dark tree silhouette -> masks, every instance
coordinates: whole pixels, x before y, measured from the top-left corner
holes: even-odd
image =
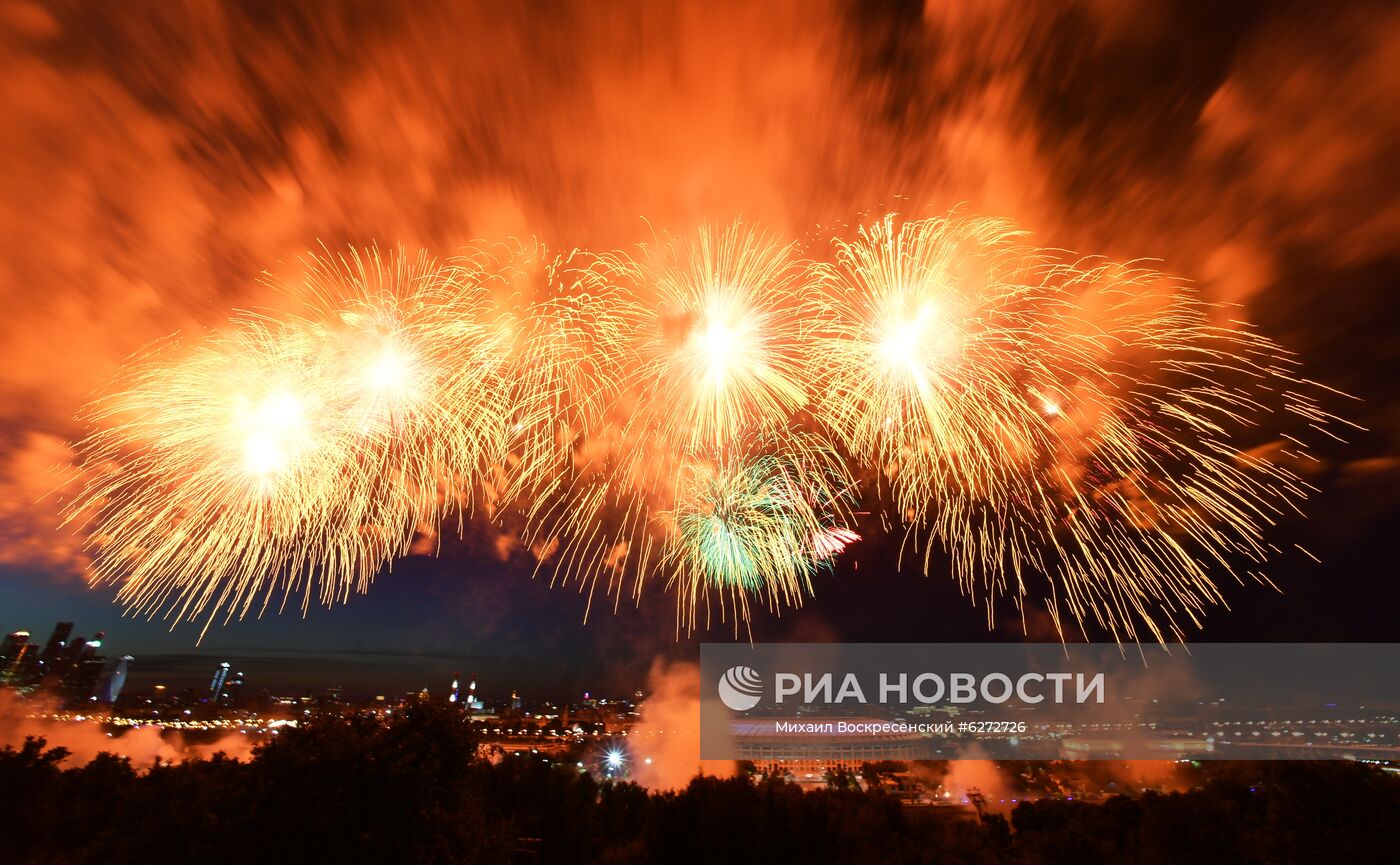
[[[1354,763],[1217,764],[1195,771],[1189,792],[1113,797],[1101,803],[1047,799],[1021,803],[1007,816],[988,812],[980,821],[966,812],[906,806],[878,789],[860,791],[854,773],[833,774],[831,788],[806,791],[779,779],[696,777],[684,790],[654,794],[627,782],[599,783],[567,761],[557,766],[536,753],[485,760],[460,710],[427,704],[407,708],[387,722],[351,716],[324,716],[277,736],[244,763],[221,757],[146,768],[107,754],[81,767],[65,768],[68,752],[37,739],[0,751],[0,860],[6,864],[195,862],[598,863],[706,863],[1004,863],[1008,865],[1210,863],[1400,862],[1394,827],[1400,815],[1400,778]],[[869,780],[895,767],[866,766],[860,775]]]

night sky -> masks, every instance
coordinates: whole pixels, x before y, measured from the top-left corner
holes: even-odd
[[[1400,80],[1400,14],[1389,4],[1137,4],[836,4],[723,11],[706,4],[599,11],[565,2],[514,14],[427,4],[0,4],[0,91],[11,115],[0,135],[0,286],[6,305],[0,341],[0,631],[26,628],[43,640],[56,619],[75,621],[77,634],[106,630],[108,652],[136,655],[131,684],[203,685],[216,661],[231,660],[253,686],[288,692],[339,684],[358,694],[444,687],[452,672],[479,672],[488,698],[510,689],[545,698],[641,688],[654,658],[695,658],[699,641],[735,639],[731,624],[677,636],[673,600],[653,585],[639,607],[599,596],[584,624],[585,598],[518,551],[502,562],[480,525],[445,541],[439,558],[407,557],[346,606],[213,626],[200,646],[198,626],[121,618],[110,587],[86,588],[81,540],[57,525],[84,402],[143,344],[173,332],[197,335],[240,308],[277,304],[257,275],[295,273],[297,256],[314,245],[380,242],[449,253],[476,236],[537,235],[555,246],[619,247],[647,238],[648,224],[677,229],[743,215],[796,238],[868,211],[959,209],[1014,218],[1044,245],[1160,262],[1300,355],[1308,377],[1351,394],[1327,406],[1363,427],[1321,448],[1309,518],[1277,526],[1279,546],[1301,543],[1323,561],[1287,554],[1268,571],[1283,592],[1254,584],[1223,587],[1231,608],[1211,610],[1195,641],[1392,641],[1400,637],[1395,530],[1400,516],[1395,303],[1400,257],[1400,116],[1393,110]],[[950,641],[1027,638],[1011,605],[998,607],[996,626],[937,569],[896,571],[898,540],[872,524],[801,610],[755,615],[753,640]],[[1029,639],[1054,638],[1044,614],[1028,610]]]

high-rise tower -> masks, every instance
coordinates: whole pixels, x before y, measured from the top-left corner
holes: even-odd
[[[41,662],[49,663],[58,658],[66,647],[74,626],[73,622],[58,622],[48,640],[40,657]]]
[[[118,658],[99,686],[96,696],[100,702],[115,704],[123,687],[129,671],[130,663],[135,659],[130,655],[124,655]]]
[[[9,683],[13,681],[27,656],[34,648],[29,642],[30,635],[28,631],[19,630],[7,635],[0,645],[0,683]]]
[[[8,634],[0,645],[0,665],[13,660],[19,655],[23,647],[27,646],[30,635],[28,631],[20,630]]]
[[[230,672],[231,666],[229,662],[222,662],[216,669],[210,687],[209,700],[217,702],[221,697]]]

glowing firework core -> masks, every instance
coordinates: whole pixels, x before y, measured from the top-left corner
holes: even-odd
[[[265,397],[250,408],[246,397],[240,397],[235,412],[235,429],[243,438],[244,463],[248,472],[259,479],[286,471],[297,456],[311,446],[309,430],[303,402],[293,395],[285,392],[275,392]]]
[[[710,320],[703,332],[697,335],[701,350],[706,362],[706,374],[704,380],[711,390],[723,391],[731,374],[731,368],[742,360],[740,354],[744,347],[741,341],[743,336],[739,329],[721,320]]]
[[[413,364],[410,358],[393,348],[388,348],[374,361],[367,368],[367,382],[374,391],[382,393],[404,392],[408,390],[413,380]]]

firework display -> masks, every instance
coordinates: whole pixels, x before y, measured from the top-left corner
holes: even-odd
[[[300,594],[301,604],[342,602],[352,590],[365,591],[378,570],[406,553],[419,527],[438,525],[462,498],[457,494],[503,456],[509,408],[507,369],[496,350],[482,283],[442,277],[435,261],[367,252],[307,261],[305,310],[282,321],[247,315],[186,353],[168,344],[134,366],[129,382],[90,410],[98,430],[83,445],[91,464],[99,468],[71,510],[70,519],[89,521],[96,552],[92,577],[120,584],[118,599],[136,612],[166,611],[180,617],[246,614]]]
[[[517,538],[554,580],[620,600],[661,582],[676,595],[678,630],[747,621],[755,604],[774,610],[800,605],[860,534],[856,511],[881,514],[919,571],[946,571],[993,616],[995,599],[1046,606],[1060,630],[1096,625],[1118,639],[1174,639],[1221,600],[1220,578],[1265,580],[1270,527],[1308,492],[1296,464],[1308,457],[1285,418],[1319,430],[1332,421],[1282,348],[1200,300],[1188,285],[1148,270],[1039,250],[1006,221],[959,216],[906,220],[891,214],[833,242],[832,253],[801,249],[738,223],[641,247],[636,254],[553,253],[536,244],[479,244],[448,263],[373,250],[309,259],[299,308],[293,315],[243,315],[190,349],[167,344],[147,354],[89,411],[93,432],[80,446],[91,478],[69,513],[90,528],[94,581],[113,582],[129,610],[185,618],[247,615],[277,604],[345,601],[424,536],[477,515]]]
[[[541,559],[552,558],[552,576],[592,593],[600,585],[613,597],[637,596],[657,568],[669,570],[678,589],[678,624],[691,629],[711,599],[746,619],[750,592],[770,605],[800,602],[799,585],[741,585],[722,577],[701,582],[683,563],[698,558],[677,548],[688,541],[676,520],[695,483],[695,472],[751,454],[756,443],[810,464],[837,465],[823,454],[823,440],[788,433],[789,420],[805,403],[811,381],[801,335],[806,270],[792,247],[737,224],[699,231],[694,238],[665,239],[631,256],[582,257],[586,264],[563,266],[543,288],[541,338],[529,345],[521,376],[523,403],[566,392],[573,396],[549,407],[550,418],[577,416],[564,437],[550,441],[551,460],[523,459],[514,469],[526,509],[524,534]],[[849,482],[813,487],[818,509],[832,509]],[[802,566],[789,563],[763,572],[777,581]],[[586,303],[565,299],[583,290]],[[557,310],[568,310],[567,320],[556,320]]]
[[[770,608],[801,605],[803,596],[812,592],[811,575],[830,565],[835,555],[856,537],[846,529],[849,479],[829,446],[798,435],[765,438],[706,460],[692,458],[685,466],[677,490],[675,511],[669,514],[677,541],[667,547],[665,566],[677,590],[684,626],[697,627],[696,611],[709,611],[711,596],[717,601],[722,618],[726,608],[736,612],[736,621],[748,619],[750,596],[765,601]]]
[[[816,416],[854,457],[883,479],[908,532],[935,542],[919,546],[924,571],[936,549],[965,590],[985,595],[989,626],[999,596],[1040,601],[1063,629],[1062,613],[1075,623],[1092,621],[1118,638],[1181,639],[1183,618],[1197,625],[1203,607],[1223,601],[1213,574],[1267,580],[1258,568],[1269,556],[1266,528],[1306,495],[1306,483],[1286,465],[1304,458],[1291,452],[1273,460],[1234,442],[1266,426],[1271,414],[1288,414],[1311,424],[1329,421],[1281,348],[1237,322],[1212,323],[1213,310],[1181,283],[1149,270],[1102,262],[1064,262],[1024,244],[1015,228],[998,219],[899,220],[887,216],[836,247],[835,261],[816,265],[814,350],[820,374]]]

